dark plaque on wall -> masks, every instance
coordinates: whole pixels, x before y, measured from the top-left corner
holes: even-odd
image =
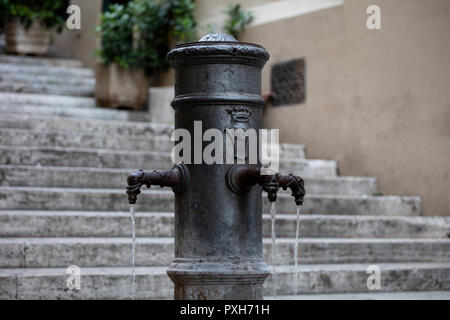
[[[275,95],[272,101],[272,105],[276,106],[298,104],[305,102],[305,60],[302,58],[279,63],[277,63],[272,66],[271,75],[271,90]]]

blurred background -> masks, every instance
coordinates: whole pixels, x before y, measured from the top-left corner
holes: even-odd
[[[387,194],[412,194],[422,196],[423,214],[428,215],[450,215],[450,176],[450,32],[450,3],[445,0],[376,0],[320,0],[313,1],[291,0],[197,0],[193,9],[197,38],[211,31],[222,32],[228,16],[225,12],[230,6],[240,4],[242,11],[252,13],[253,19],[239,33],[239,40],[260,44],[270,52],[271,58],[263,73],[263,93],[272,92],[273,68],[280,63],[301,59],[304,64],[303,98],[301,102],[289,101],[274,106],[270,104],[265,111],[265,125],[270,128],[281,128],[281,141],[307,144],[310,157],[339,160],[341,175],[378,176],[381,192]],[[101,36],[95,29],[100,23],[100,15],[111,4],[128,2],[108,0],[74,1],[81,9],[81,30],[67,30],[55,36],[50,51],[53,56],[81,59],[87,67],[98,67],[98,59],[92,53],[101,47]],[[368,30],[367,21],[370,16],[365,10],[374,3],[381,9],[381,29]],[[174,84],[172,71],[157,71],[154,77],[152,87],[166,87]],[[172,97],[160,91],[161,99],[155,99],[155,105]]]

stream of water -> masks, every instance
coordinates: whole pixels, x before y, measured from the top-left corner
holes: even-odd
[[[276,238],[275,229],[276,211],[276,207],[275,202],[272,202],[270,207],[271,227],[272,249],[272,292],[273,298],[277,298],[277,287],[276,266]]]
[[[135,208],[133,204],[131,204],[130,207],[130,213],[132,225],[132,254],[131,258],[132,272],[132,300],[135,300],[136,288],[136,284],[135,263],[135,254],[136,242],[135,221]]]
[[[298,293],[298,248],[299,238],[300,220],[301,206],[299,205],[297,206],[296,215],[296,235],[294,251],[294,264],[295,268],[294,275],[294,294],[297,295]]]

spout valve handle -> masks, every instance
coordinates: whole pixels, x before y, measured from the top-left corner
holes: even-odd
[[[277,198],[277,193],[279,189],[279,185],[277,177],[277,175],[273,175],[270,181],[264,184],[263,185],[263,190],[267,192],[269,202],[275,202]]]
[[[139,171],[132,173],[127,179],[128,186],[126,191],[128,195],[128,198],[129,204],[135,204],[137,199],[137,196],[141,193],[140,189],[144,183],[144,179],[145,173],[143,170],[139,170]],[[147,187],[151,187],[148,184]]]

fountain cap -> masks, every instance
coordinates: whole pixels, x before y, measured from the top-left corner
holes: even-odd
[[[202,37],[199,41],[200,42],[208,42],[206,41],[213,42],[239,42],[234,37],[228,34],[224,33],[211,33]]]
[[[237,41],[233,36],[223,33],[212,33],[204,36],[198,41],[185,43],[175,46],[168,54],[169,61],[172,67],[176,68],[187,65],[231,63],[250,65],[262,68],[270,56],[266,49],[261,46],[255,44],[242,42]]]

